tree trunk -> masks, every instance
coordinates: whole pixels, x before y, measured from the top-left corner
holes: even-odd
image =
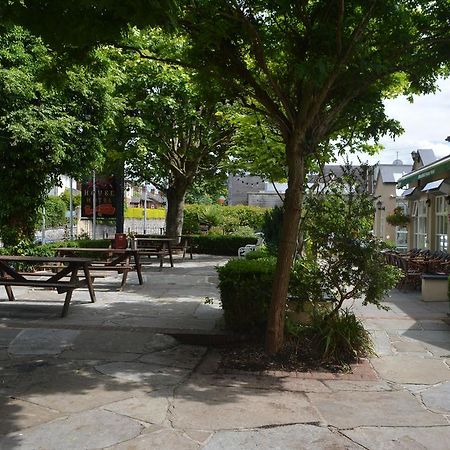
[[[184,180],[176,179],[171,186],[170,185],[166,192],[167,198],[166,233],[167,236],[172,237],[176,237],[181,235],[183,226],[185,197],[188,186],[188,183]]]
[[[284,340],[284,325],[286,301],[287,297],[290,274],[291,269],[296,250],[303,198],[303,190],[305,178],[305,163],[303,154],[299,144],[291,143],[287,149],[288,161],[288,188],[285,196],[284,209],[284,214],[281,234],[278,251],[278,256],[273,287],[266,334],[266,351],[269,353],[276,353],[281,350]]]

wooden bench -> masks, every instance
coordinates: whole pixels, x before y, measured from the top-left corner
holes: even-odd
[[[174,239],[161,236],[137,235],[131,239],[131,248],[138,251],[141,256],[157,256],[159,260],[160,264],[160,270],[163,266],[163,260],[165,256],[169,256],[170,263],[171,267],[174,267],[173,263],[172,244]]]
[[[136,271],[138,276],[139,284],[143,285],[143,279],[141,270],[140,253],[134,249],[122,249],[100,248],[70,248],[57,248],[56,251],[59,256],[64,257],[85,253],[91,256],[95,255],[96,259],[91,259],[89,266],[90,271],[115,271],[122,275],[121,289],[125,285],[129,271]],[[134,262],[131,261],[132,257]]]
[[[95,302],[95,295],[89,270],[90,259],[82,258],[56,258],[25,256],[0,256],[0,285],[5,286],[6,291],[9,301],[16,300],[11,287],[31,287],[51,289],[56,289],[58,293],[66,293],[66,295],[61,315],[63,317],[67,314],[74,289],[87,286],[91,297],[91,302]],[[13,265],[17,263],[44,264],[53,263],[57,263],[56,272],[46,272],[37,274],[17,271]],[[79,278],[78,271],[83,269],[84,278]],[[26,277],[33,277],[38,276],[45,279],[29,279]],[[70,275],[70,282],[62,279]]]

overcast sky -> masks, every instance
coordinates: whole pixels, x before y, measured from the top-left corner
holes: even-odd
[[[445,138],[450,135],[450,79],[440,81],[438,85],[440,90],[436,94],[414,97],[414,103],[411,103],[403,97],[386,101],[386,111],[389,116],[400,121],[405,131],[403,135],[399,136],[395,141],[389,138],[385,138],[380,141],[386,149],[374,156],[360,155],[363,161],[367,160],[372,164],[378,162],[388,164],[392,163],[397,157],[407,164],[412,164],[411,153],[414,150],[428,148],[433,149],[437,157],[442,157],[450,154],[450,143],[446,142]]]

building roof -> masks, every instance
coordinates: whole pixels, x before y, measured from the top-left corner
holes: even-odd
[[[388,165],[381,164],[377,167],[379,167],[379,175],[383,183],[396,183],[404,175],[410,172],[413,166],[409,165],[392,164]]]
[[[413,168],[416,170],[422,166],[426,166],[433,163],[437,159],[432,149],[418,149],[416,150],[411,152],[411,156],[413,161]]]

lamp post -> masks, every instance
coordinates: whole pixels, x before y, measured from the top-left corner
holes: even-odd
[[[93,173],[93,188],[92,195],[93,215],[93,226],[92,231],[94,241],[96,238],[96,175],[94,170]]]
[[[46,228],[46,214],[45,205],[42,209],[42,228],[41,235],[42,233],[41,240],[42,244],[45,244],[46,238],[45,234]]]
[[[143,228],[143,232],[144,236],[146,234],[147,216],[147,187],[144,183],[143,187],[144,201],[144,209]]]
[[[70,177],[70,181],[69,198],[69,207],[70,213],[69,218],[70,240],[73,240],[74,236],[73,231],[73,179],[74,178]]]

